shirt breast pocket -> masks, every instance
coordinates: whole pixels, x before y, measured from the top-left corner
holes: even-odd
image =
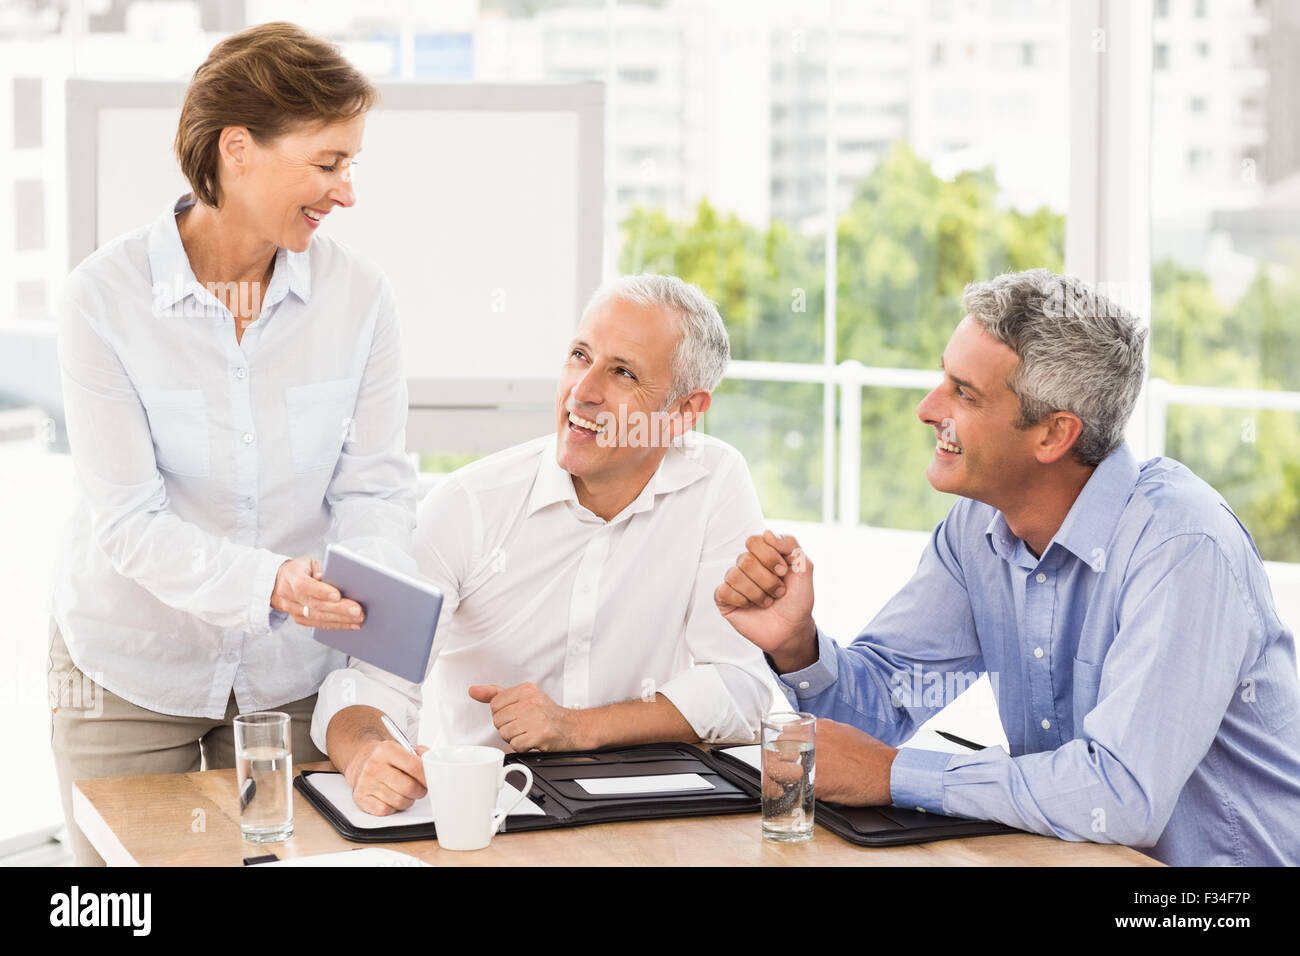
[[[289,441],[294,472],[304,472],[335,466],[344,441],[349,439],[358,383],[350,378],[287,388],[285,394],[288,415]]]
[[[1246,711],[1256,718],[1266,733],[1273,734],[1300,715],[1300,696],[1289,678],[1295,667],[1295,658],[1276,642],[1264,652],[1258,670],[1240,682],[1234,691],[1235,696],[1248,705]]]
[[[205,397],[200,389],[140,389],[138,393],[147,414],[157,465],[161,470],[183,477],[208,477],[210,468],[208,420]]]

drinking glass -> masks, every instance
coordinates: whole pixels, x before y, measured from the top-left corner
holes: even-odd
[[[781,842],[803,842],[813,837],[814,813],[815,748],[816,718],[809,713],[795,712],[770,714],[761,721],[762,833],[765,839]]]
[[[292,835],[292,766],[290,716],[281,712],[257,712],[235,716],[234,723],[237,780],[241,814],[241,831],[244,839],[257,843],[281,842]]]

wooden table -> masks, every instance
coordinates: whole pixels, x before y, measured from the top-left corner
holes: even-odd
[[[1029,834],[969,838],[889,848],[859,848],[819,826],[812,841],[791,846],[761,840],[758,813],[721,816],[595,825],[547,831],[497,835],[487,849],[470,852],[445,851],[433,841],[382,844],[437,865],[504,866],[556,865],[763,866],[816,865],[843,866],[978,865],[1011,866],[1160,866],[1158,862],[1128,847],[1062,841]],[[285,842],[261,847],[241,839],[235,776],[233,769],[191,773],[82,780],[73,786],[74,820],[109,865],[176,866],[240,866],[244,858],[272,852],[282,859],[381,844],[355,844],[340,837],[295,788],[293,792],[295,835]],[[296,769],[334,769],[327,762],[302,765]]]

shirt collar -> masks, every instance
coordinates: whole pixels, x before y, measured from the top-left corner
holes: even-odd
[[[1069,550],[1086,563],[1092,564],[1104,555],[1137,481],[1139,470],[1136,460],[1126,444],[1122,444],[1096,467],[1053,538],[1054,542]]]
[[[294,293],[304,304],[309,300],[311,292],[311,280],[309,251],[299,252],[294,252],[281,247],[277,253],[277,274],[281,271],[281,264],[287,264],[288,286],[289,291]]]
[[[153,298],[155,313],[170,312],[173,306],[187,296],[205,291],[194,274],[180,237],[176,219],[177,214],[194,205],[193,195],[188,193],[167,206],[151,228],[148,239],[148,255],[153,285]],[[287,291],[292,292],[305,303],[310,298],[311,284],[309,252],[294,253],[282,247],[277,250],[273,278],[263,299],[264,308],[282,299]]]
[[[995,509],[993,515],[984,532],[990,547],[996,555],[1006,561],[1010,562],[1015,552],[1018,539],[1011,531],[1004,518],[1001,511]]]
[[[1127,445],[1123,444],[1096,467],[1045,551],[1044,556],[1054,543],[1066,548],[1086,563],[1091,564],[1104,554],[1138,478],[1139,470],[1136,460]],[[1002,513],[996,510],[984,532],[995,553],[1004,560],[1013,562],[1020,542],[1008,526]]]
[[[555,503],[565,501],[577,502],[576,492],[569,474],[560,468],[556,460],[557,448],[557,437],[552,434],[542,448],[537,475],[534,482],[527,509],[529,516],[541,509]]]
[[[637,497],[612,520],[617,521],[651,509],[657,496],[674,492],[706,476],[709,472],[699,461],[699,448],[695,434],[688,432],[668,448],[657,470]],[[529,516],[541,509],[555,503],[569,501],[579,505],[571,475],[560,467],[556,459],[558,440],[553,434],[543,447],[537,476],[526,508]]]

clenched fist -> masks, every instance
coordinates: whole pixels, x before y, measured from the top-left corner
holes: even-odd
[[[816,627],[812,617],[813,602],[812,564],[794,537],[767,530],[746,540],[747,549],[727,572],[714,594],[715,603],[721,613],[739,633],[769,655],[779,671],[785,673],[809,666],[817,660]]]

